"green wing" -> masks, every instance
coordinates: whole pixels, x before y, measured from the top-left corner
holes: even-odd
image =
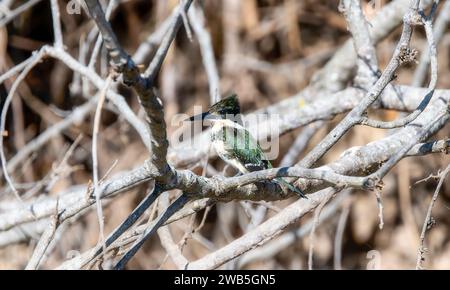
[[[268,160],[266,160],[265,156],[259,144],[251,135],[248,131],[242,128],[229,128],[225,129],[227,137],[226,142],[228,151],[232,158],[239,160],[244,166],[247,170],[251,172],[269,168],[272,168],[272,166]]]
[[[219,138],[222,139],[229,158],[233,158],[239,160],[249,172],[272,168],[271,163],[266,158],[259,144],[251,135],[248,131],[242,128],[223,128],[223,131]],[[272,181],[279,184],[283,187],[287,187],[291,191],[301,197],[306,198],[305,194],[282,178],[276,178]]]

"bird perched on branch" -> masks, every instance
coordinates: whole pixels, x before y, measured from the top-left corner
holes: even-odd
[[[242,174],[255,171],[273,168],[270,162],[266,157],[259,144],[243,126],[240,114],[240,107],[237,95],[235,94],[223,99],[210,107],[207,111],[189,118],[188,121],[207,120],[212,122],[211,142],[213,146],[220,158],[238,170]],[[300,190],[281,178],[277,178],[273,180],[284,188],[285,186],[291,191],[304,198],[307,197]]]

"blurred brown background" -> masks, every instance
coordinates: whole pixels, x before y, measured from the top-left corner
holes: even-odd
[[[338,10],[338,1],[288,0],[209,0],[200,2],[205,12],[205,25],[209,29],[219,72],[222,93],[235,92],[239,94],[242,110],[246,112],[265,107],[295,94],[307,85],[313,75],[349,37],[344,17]],[[435,178],[416,183],[448,165],[450,158],[445,153],[405,159],[398,164],[384,180],[383,200],[385,221],[383,230],[378,229],[378,211],[374,194],[355,190],[344,204],[350,211],[343,239],[342,267],[346,269],[365,269],[374,256],[380,254],[380,267],[388,269],[414,268],[419,239],[420,229],[432,194],[437,184]],[[85,102],[81,89],[73,88],[73,72],[62,63],[49,58],[34,68],[19,89],[20,98],[14,98],[7,120],[8,137],[5,141],[7,159],[51,124],[63,119],[71,109]],[[190,114],[193,105],[209,106],[208,80],[203,66],[198,42],[189,40],[184,29],[181,29],[160,73],[159,86],[164,103],[168,125],[173,115],[182,112]],[[30,157],[26,164],[14,173],[15,181],[25,186],[44,178],[62,159],[69,147],[80,134],[84,136],[68,161],[68,165],[48,191],[49,196],[74,185],[87,183],[91,178],[92,162],[90,156],[93,113],[91,116],[56,138]],[[19,16],[5,27],[0,27],[0,54],[1,72],[29,57],[32,52],[53,41],[52,19],[49,1],[42,1]],[[131,54],[170,14],[179,1],[147,1],[131,0],[122,2],[111,16],[113,28],[124,48]],[[196,259],[242,235],[249,225],[248,213],[239,201],[213,206],[207,213],[205,223],[196,236],[188,240],[183,252],[188,259]],[[115,172],[133,168],[144,161],[148,153],[134,130],[115,113],[105,110],[102,117],[99,152],[100,172],[104,175],[116,159]],[[429,252],[424,266],[435,269],[450,269],[450,183],[447,178],[433,212],[436,223],[427,235]],[[91,210],[66,229],[53,249],[43,268],[53,268],[61,264],[73,250],[83,252],[97,243],[98,225],[95,212]],[[245,264],[245,269],[306,269],[309,239],[306,235],[266,259]],[[333,269],[334,241],[338,222],[342,209],[340,208],[317,227],[314,250],[314,268]],[[67,51],[76,58],[92,26],[84,12],[80,15],[68,15],[64,8],[67,1],[60,1],[64,41]],[[107,234],[125,218],[144,196],[146,187],[142,186],[105,204],[105,221]],[[389,134],[388,130],[355,127],[321,161],[326,163],[336,159],[345,149],[366,144]],[[132,268],[153,269],[157,268],[170,269],[174,266],[160,245],[158,237],[153,237],[128,266]],[[39,238],[35,237],[13,245],[0,247],[0,269],[24,268]],[[450,28],[438,45],[439,75],[438,88],[450,88]],[[376,47],[381,69],[391,56],[401,31],[399,27]],[[175,241],[179,240],[190,223],[200,224],[204,213],[200,212],[193,221],[187,218],[174,224],[171,228]],[[342,118],[338,117],[319,130],[309,142],[309,150]],[[282,135],[280,160],[302,128]],[[399,71],[396,83],[409,84],[415,67],[411,65]],[[140,104],[128,88],[120,87],[121,92],[136,113]],[[423,30],[414,34],[412,46],[422,50],[426,45]],[[368,21],[377,10],[367,1],[361,2]],[[377,112],[377,117],[389,120],[399,117],[396,111]],[[0,88],[2,106],[12,82],[7,80]],[[288,231],[300,228],[311,219],[311,214],[300,221]],[[273,202],[273,207],[281,209],[293,200]],[[218,171],[224,167],[221,161],[211,159],[211,163]],[[435,139],[448,137],[449,125]],[[237,268],[239,263],[230,263],[223,268]],[[169,136],[177,127],[168,127]],[[1,191],[8,191],[3,180]],[[276,209],[268,211],[268,216],[275,214]],[[106,65],[99,60],[97,67]],[[381,0],[379,6],[389,2]]]

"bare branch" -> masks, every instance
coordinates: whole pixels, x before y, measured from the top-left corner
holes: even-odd
[[[402,33],[399,41],[392,57],[384,71],[378,80],[372,87],[361,102],[347,114],[343,121],[342,121],[312,150],[308,154],[299,164],[300,166],[307,167],[313,166],[338,140],[352,127],[360,122],[361,118],[368,108],[375,102],[382,92],[383,90],[391,81],[395,72],[404,61],[410,57],[412,52],[410,51],[409,46],[412,34],[412,26],[417,24],[418,13],[413,4],[407,13],[404,17],[404,23]]]
[[[98,154],[97,147],[99,130],[101,117],[101,113],[104,102],[105,101],[106,93],[111,82],[112,77],[109,75],[105,83],[105,85],[102,89],[99,94],[99,99],[96,110],[94,120],[92,147],[93,176],[94,191],[96,202],[97,215],[99,226],[99,241],[102,245],[104,252],[106,249],[104,234],[104,222],[103,211],[100,196],[101,194],[99,185],[98,168]]]
[[[218,72],[214,55],[214,51],[212,46],[211,37],[208,31],[205,27],[205,17],[202,10],[196,5],[189,10],[188,15],[193,28],[199,42],[203,62],[206,72],[208,79],[209,85],[210,103],[213,104],[220,100],[220,85]]]
[[[309,221],[299,227],[294,231],[289,231],[259,247],[252,250],[242,255],[238,262],[238,266],[240,269],[251,263],[269,259],[273,257],[293,244],[300,239],[309,234],[312,229],[315,221],[311,218]],[[340,194],[338,195],[325,206],[321,214],[321,218],[318,223],[322,223],[335,216],[336,213],[349,196],[349,190],[345,190]]]
[[[308,200],[304,199],[300,199],[285,208],[279,213],[245,235],[237,239],[220,249],[196,261],[192,262],[188,265],[187,269],[213,269],[248,251],[254,247],[265,243],[276,237],[279,233],[289,225],[317,207],[321,202],[330,198],[337,192],[333,189],[326,189],[310,195],[308,196]]]
[[[350,212],[351,204],[351,198],[344,203],[342,207],[341,214],[340,214],[337,226],[336,231],[334,243],[334,269],[339,270],[343,269],[342,268],[342,242],[344,235],[345,228],[347,223],[348,216]]]
[[[422,269],[422,264],[425,259],[426,248],[424,246],[426,232],[429,228],[431,221],[432,210],[437,199],[439,194],[439,192],[447,175],[450,171],[450,163],[445,170],[440,174],[440,179],[435,191],[432,197],[432,199],[428,208],[427,212],[422,228],[420,238],[420,246],[418,250],[416,266],[416,269]]]
[[[447,25],[450,20],[450,1],[445,1],[442,8],[440,13],[437,17],[434,25],[434,29],[433,33],[434,37],[436,43],[438,43],[442,37],[447,27]],[[413,78],[412,85],[418,87],[422,85],[426,76],[427,68],[430,63],[430,45],[428,40],[427,45],[424,50],[422,54],[420,59],[419,64],[414,74]]]
[[[114,269],[119,270],[124,268],[127,263],[137,252],[146,240],[173,215],[176,211],[180,210],[188,201],[188,197],[184,194],[183,194],[173,203],[157,218],[156,222],[151,224],[144,232],[140,238],[134,242],[130,248],[114,267]]]
[[[329,199],[326,199],[321,202],[317,207],[314,212],[313,221],[313,226],[310,232],[309,237],[309,241],[308,260],[308,270],[312,270],[313,268],[313,257],[315,238],[315,232],[319,224],[320,216],[322,209],[332,196],[330,196]]]
[[[15,18],[22,13],[35,5],[41,1],[43,0],[31,0],[24,3],[20,6],[16,8],[7,15],[4,17],[0,19],[0,27],[1,27],[7,24]]]
[[[58,0],[51,0],[51,7],[53,22],[54,43],[56,48],[64,49],[63,48],[63,39],[61,27]]]
[[[47,249],[50,244],[60,223],[58,216],[59,216],[58,209],[58,201],[55,210],[55,214],[51,218],[51,220],[47,228],[41,236],[32,256],[29,261],[25,269],[28,270],[36,270],[39,266],[42,259]]]
[[[169,226],[161,226],[157,231],[161,241],[161,245],[163,246],[169,256],[176,265],[178,269],[184,269],[189,262],[183,255],[180,248],[173,240],[172,236],[170,232]],[[165,208],[169,206],[168,196],[164,195],[160,200],[159,205],[160,211],[163,212]]]
[[[177,16],[172,18],[172,21],[170,27],[166,33],[165,37],[163,38],[162,42],[144,75],[152,81],[154,81],[159,70],[171,44],[183,22],[182,15],[183,10],[186,12],[189,8],[193,0],[183,0],[181,5],[177,7]]]
[[[4,172],[4,176],[15,196],[19,200],[21,200],[20,196],[17,190],[14,185],[14,183],[7,171],[7,164],[4,150],[4,146],[3,141],[4,137],[3,132],[5,132],[6,121],[6,117],[9,106],[16,91],[20,83],[26,76],[30,72],[33,67],[39,63],[44,56],[44,51],[42,48],[38,53],[34,53],[32,61],[30,61],[17,78],[14,82],[5,100],[2,110],[1,114],[0,135],[0,154],[3,172]]]
[[[430,92],[426,94],[424,98],[421,103],[416,110],[407,116],[397,120],[389,122],[386,122],[374,120],[364,117],[361,120],[361,124],[366,125],[377,128],[389,129],[401,127],[411,122],[416,119],[419,114],[421,114],[428,104],[433,96],[434,92],[437,82],[438,72],[437,51],[433,33],[432,22],[431,17],[425,17],[422,11],[421,15],[422,19],[421,20],[425,28],[428,44],[429,59],[430,59],[431,74],[429,86]]]
[[[280,163],[280,167],[286,167],[291,166],[295,164],[295,160],[302,151],[305,150],[308,143],[313,136],[321,127],[325,125],[325,122],[321,121],[313,123],[308,126],[299,134],[287,153],[284,156]]]

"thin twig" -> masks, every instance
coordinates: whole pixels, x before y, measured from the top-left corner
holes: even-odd
[[[334,243],[334,269],[339,270],[343,269],[342,268],[342,244],[344,233],[351,207],[351,203],[352,201],[350,197],[343,205],[342,208],[341,214],[340,214],[336,230],[335,238]]]
[[[308,270],[312,270],[313,268],[313,257],[315,238],[315,234],[317,227],[318,226],[320,222],[319,220],[322,210],[325,205],[329,200],[330,199],[325,199],[327,200],[322,201],[317,207],[314,212],[313,221],[313,226],[309,236],[309,241],[308,262]]]
[[[172,260],[174,262],[178,269],[184,269],[189,262],[183,255],[181,250],[178,246],[173,240],[173,238],[170,232],[169,226],[162,226],[157,231],[159,238],[160,236],[161,243],[167,254]],[[159,200],[159,211],[162,212],[169,206],[168,194],[162,196]]]
[[[384,218],[383,209],[384,209],[382,201],[381,190],[376,189],[375,192],[376,199],[378,210],[379,225],[379,229],[382,230],[384,226]]]
[[[95,194],[97,215],[99,227],[99,242],[103,248],[103,252],[105,252],[106,248],[104,233],[104,222],[103,211],[101,202],[100,197],[101,193],[100,190],[98,174],[98,148],[97,150],[98,142],[98,137],[101,117],[101,113],[104,102],[106,97],[106,93],[110,84],[112,79],[112,75],[109,75],[106,80],[104,86],[99,94],[97,108],[95,113],[92,139],[92,151],[93,173],[94,195]]]
[[[47,228],[42,235],[25,269],[28,270],[36,270],[39,266],[42,259],[47,249],[50,244],[60,223],[59,218],[59,214],[58,203],[57,201],[55,209],[55,214],[51,218],[50,222]]]
[[[51,0],[51,7],[53,23],[54,43],[55,47],[58,48],[63,49],[63,39],[61,27],[60,18],[60,14],[59,9],[58,0]]]
[[[95,65],[97,57],[99,53],[102,43],[103,39],[100,33],[97,37],[94,47],[92,51],[90,59],[88,63],[88,68],[93,69]],[[118,0],[113,0],[108,3],[108,5],[105,13],[105,17],[108,21],[110,17],[114,8],[116,8],[118,3],[117,4]]]
[[[32,61],[30,61],[16,79],[13,84],[5,100],[1,113],[1,117],[0,132],[4,132],[6,124],[6,117],[9,106],[16,91],[20,83],[26,76],[30,72],[32,68],[40,62],[44,55],[44,50],[40,50],[38,53],[34,53]],[[12,179],[9,175],[7,169],[7,164],[4,150],[4,146],[3,141],[4,137],[3,134],[0,134],[0,155],[4,176],[8,184],[12,190],[16,198],[21,201],[19,193],[15,187]]]
[[[31,0],[24,3],[20,6],[11,11],[10,13],[1,19],[0,20],[0,27],[1,27],[7,24],[15,18],[22,13],[35,5],[41,1],[43,0]]]
[[[427,212],[422,228],[420,238],[420,244],[417,255],[416,265],[416,269],[418,270],[423,268],[422,264],[425,259],[425,254],[427,250],[424,246],[426,233],[430,226],[431,221],[432,217],[432,210],[437,199],[441,188],[447,175],[450,171],[450,163],[445,170],[441,173],[439,182],[436,188],[429,206]]]
[[[188,38],[191,42],[193,41],[192,32],[190,27],[190,23],[185,10],[183,9],[180,10],[180,11],[183,23],[184,29],[185,27],[186,34]],[[180,4],[183,5],[188,0],[180,0]]]
[[[286,167],[291,166],[295,163],[295,159],[299,156],[301,152],[305,150],[307,146],[311,139],[317,131],[325,125],[325,122],[321,121],[313,123],[303,129],[303,131],[298,135],[288,151],[284,156],[280,163],[280,167]]]
[[[188,15],[194,31],[199,43],[203,63],[208,79],[210,99],[210,104],[216,104],[220,99],[220,83],[219,76],[215,59],[214,54],[210,33],[205,26],[205,17],[203,12],[198,5],[193,5],[193,7],[189,10]]]
[[[440,14],[438,15],[434,24],[434,30],[433,34],[436,43],[438,43],[441,39],[448,26],[447,25],[450,20],[450,1],[445,1],[441,10]],[[413,78],[412,85],[417,87],[421,87],[426,77],[427,68],[430,62],[430,54],[429,49],[430,51],[429,43],[428,42],[421,56],[418,67],[415,71]]]
[[[177,16],[172,18],[170,26],[157,51],[149,66],[145,72],[144,76],[151,80],[154,80],[161,67],[161,66],[166,55],[172,42],[175,37],[178,30],[183,23],[182,14],[182,9],[186,12],[189,8],[193,0],[183,0],[182,5],[177,7]]]

